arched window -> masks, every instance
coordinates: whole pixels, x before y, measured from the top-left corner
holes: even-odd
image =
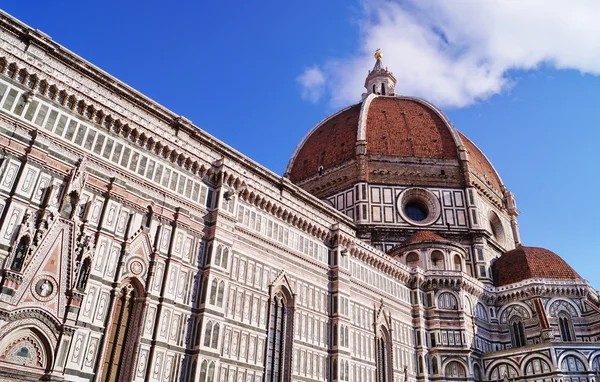
[[[540,358],[534,358],[527,363],[525,367],[525,376],[531,376],[548,373],[550,372],[550,367],[548,363],[544,360]]]
[[[332,366],[333,381],[338,379],[338,366],[337,359],[333,359]]]
[[[91,261],[89,257],[86,257],[86,258],[83,262],[80,268],[77,282],[76,287],[79,291],[84,291],[86,286],[90,271],[91,267]]]
[[[218,348],[218,342],[220,329],[220,325],[218,324],[219,323],[215,324],[213,328],[212,335],[211,348],[216,349]]]
[[[570,355],[565,357],[561,363],[561,368],[563,372],[581,372],[585,371],[585,367],[581,360],[574,356]]]
[[[477,303],[476,305],[475,312],[475,316],[479,319],[487,322],[488,320],[488,316],[487,312],[485,308],[482,303]]]
[[[217,306],[222,307],[224,294],[225,284],[224,280],[223,282],[222,280],[219,284],[217,295]]]
[[[222,251],[223,249],[221,245],[218,245],[215,253],[214,260],[214,264],[218,265],[219,266],[221,265]]]
[[[444,375],[447,377],[454,378],[465,378],[466,376],[466,372],[464,366],[460,363],[456,361],[450,361],[446,366],[444,371]]]
[[[10,270],[17,272],[21,272],[22,270],[23,264],[28,251],[30,245],[30,241],[29,236],[25,235],[20,240],[17,246],[11,265]]]
[[[499,244],[503,245],[505,240],[505,235],[503,226],[501,221],[497,214],[493,211],[490,211],[489,218],[490,228],[494,238]]]
[[[596,372],[600,372],[600,356],[596,356],[593,361],[592,364],[592,370]]]
[[[461,271],[462,269],[462,260],[460,256],[461,255],[456,254],[454,257],[454,270]]]
[[[290,317],[293,317],[293,310],[291,307],[291,295],[287,291],[283,290],[275,293],[271,299],[269,310],[267,353],[265,369],[265,382],[278,382],[285,381],[290,379],[290,359],[291,351],[287,351],[291,345],[291,334],[289,328]]]
[[[205,347],[209,347],[211,343],[212,326],[212,321],[208,321],[205,328],[204,338],[204,342],[203,344]]]
[[[224,268],[227,268],[228,264],[228,260],[229,250],[228,248],[224,248],[221,262],[221,266]]]
[[[558,321],[561,340],[570,342],[575,340],[572,323],[572,319],[570,315],[566,312],[562,311],[557,315]]]
[[[413,252],[412,252],[408,254],[406,258],[406,265],[410,267],[419,267],[419,256],[417,253]]]
[[[432,269],[437,270],[443,270],[445,269],[445,265],[444,256],[442,252],[437,250],[431,253],[431,259]]]
[[[381,94],[384,95],[386,94],[385,89],[385,85],[383,82],[381,85]]]
[[[386,327],[382,326],[379,330],[376,340],[376,353],[375,353],[377,365],[377,382],[392,382],[392,367],[393,369],[391,354],[391,337],[389,332]]]
[[[376,86],[377,85],[373,84],[372,89],[373,94],[377,93],[376,92]]]
[[[438,308],[440,309],[457,310],[458,308],[458,303],[456,298],[452,293],[446,292],[442,292],[438,297]]]
[[[527,340],[523,323],[520,317],[517,316],[510,321],[510,328],[512,344],[513,348],[525,346],[527,345]]]
[[[482,375],[480,366],[478,364],[474,364],[473,366],[473,370],[474,380],[477,382],[483,381],[482,380]]]
[[[490,381],[504,381],[506,377],[510,380],[516,379],[519,375],[516,369],[511,365],[507,363],[500,363],[492,368],[490,375]]]
[[[215,305],[216,303],[217,291],[218,285],[218,281],[215,279],[214,279],[211,284],[210,297],[209,302],[211,305]]]
[[[220,327],[218,323],[213,323],[212,321],[208,321],[205,328],[203,346],[212,348],[217,350],[218,346],[218,343],[220,331]]]
[[[437,374],[439,373],[438,366],[437,357],[433,356],[432,359],[432,372],[433,374]]]
[[[205,360],[201,363],[200,376],[198,382],[214,382],[215,364],[214,362],[209,363]]]

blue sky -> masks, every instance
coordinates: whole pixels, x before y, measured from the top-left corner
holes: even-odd
[[[375,1],[343,0],[283,2],[279,1],[183,2],[165,7],[164,1],[59,2],[37,1],[3,3],[3,9],[31,26],[45,32],[57,42],[165,106],[280,175],[296,145],[313,125],[342,106],[359,101],[365,75],[372,66],[374,48],[382,48],[385,62],[398,79],[397,93],[422,97],[441,107],[455,125],[481,148],[495,166],[507,187],[515,193],[521,214],[519,221],[523,244],[548,248],[559,254],[596,288],[600,288],[600,234],[597,167],[600,163],[600,109],[597,104],[600,99],[600,54],[595,36],[600,35],[600,8],[593,2],[580,1],[568,9],[555,2],[533,0],[526,2],[478,1],[435,2],[431,0]]]

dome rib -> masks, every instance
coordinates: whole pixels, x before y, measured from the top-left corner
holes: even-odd
[[[492,187],[497,189],[500,193],[504,191],[504,185],[498,173],[492,164],[482,151],[468,138],[460,132],[457,132],[464,143],[467,151],[469,166],[475,168],[475,175],[484,176],[482,180],[487,180]]]

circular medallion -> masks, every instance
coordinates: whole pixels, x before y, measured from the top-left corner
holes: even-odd
[[[133,274],[137,275],[141,274],[143,270],[143,266],[141,262],[137,261],[133,261],[130,265],[130,269]]]
[[[35,298],[41,301],[48,301],[52,299],[57,293],[57,284],[55,280],[51,276],[45,275],[40,275],[34,279],[34,281],[32,284],[32,292]]]

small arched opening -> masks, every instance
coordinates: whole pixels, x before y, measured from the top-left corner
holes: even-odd
[[[445,261],[444,256],[442,252],[438,250],[434,250],[431,254],[431,261],[432,269],[437,270],[444,270],[445,268]]]

